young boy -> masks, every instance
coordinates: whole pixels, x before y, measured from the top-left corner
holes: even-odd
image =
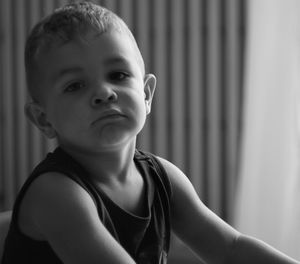
[[[166,264],[171,230],[206,263],[271,263],[299,263],[257,240],[242,235],[224,222],[203,205],[187,177],[171,163],[154,155],[136,150],[136,137],[141,130],[150,111],[156,82],[155,76],[145,73],[143,60],[133,36],[123,21],[110,11],[91,3],[83,2],[62,7],[36,25],[26,42],[25,59],[28,88],[33,101],[25,106],[27,117],[49,138],[57,138],[59,147],[37,166],[21,189],[14,206],[11,224],[7,238],[2,263],[51,263],[90,264],[94,263],[121,264],[139,263]]]

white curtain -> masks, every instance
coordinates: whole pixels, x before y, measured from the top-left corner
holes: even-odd
[[[235,225],[237,229],[245,233],[260,238],[293,257],[300,260],[300,121],[300,62],[300,0],[248,0],[248,28],[246,62],[244,109],[240,174],[236,204]]]

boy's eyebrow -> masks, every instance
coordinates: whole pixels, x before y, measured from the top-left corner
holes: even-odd
[[[131,60],[131,59],[125,56],[120,55],[116,55],[116,56],[109,58],[107,58],[104,62],[106,66],[112,66],[117,64],[121,64],[121,66],[123,65],[127,69],[134,69],[132,68],[136,63],[136,66],[140,68],[142,72],[144,71],[143,68],[144,66],[142,61],[138,61],[140,60],[138,58],[134,58],[134,60]],[[134,56],[136,55],[131,55]],[[133,62],[134,61],[134,64]]]
[[[56,73],[53,79],[55,80],[55,81],[62,77],[63,76],[69,74],[73,74],[77,72],[82,72],[82,68],[78,67],[70,67],[72,68],[68,68],[60,70],[57,74]]]
[[[130,64],[129,60],[125,57],[121,56],[117,56],[109,58],[104,61],[104,64],[108,65],[117,64],[123,64],[128,65]]]

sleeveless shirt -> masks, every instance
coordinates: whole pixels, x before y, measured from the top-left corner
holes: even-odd
[[[35,240],[23,234],[18,225],[18,218],[19,208],[23,198],[27,190],[33,181],[42,174],[48,172],[58,172],[62,173],[73,180],[87,191],[94,201],[97,207],[99,218],[112,235],[124,248],[138,264],[163,264],[167,263],[167,254],[169,249],[170,239],[170,201],[172,193],[171,186],[167,175],[163,167],[154,155],[136,150],[134,157],[134,161],[146,184],[146,198],[147,214],[145,217],[137,216],[121,208],[116,204],[100,189],[94,186],[89,179],[87,171],[68,154],[58,147],[53,153],[49,153],[45,159],[35,168],[29,177],[25,182],[18,195],[14,205],[10,227],[5,242],[2,264],[26,263],[35,264],[59,264],[63,263],[52,249],[48,242]]]

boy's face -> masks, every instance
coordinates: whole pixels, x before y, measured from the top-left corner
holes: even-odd
[[[89,151],[105,151],[109,149],[117,148],[135,140],[136,136],[143,126],[147,115],[150,111],[152,97],[155,87],[155,77],[151,75],[145,75],[138,59],[136,48],[129,37],[117,32],[109,32],[99,35],[89,32],[84,40],[72,41],[55,47],[45,54],[40,55],[38,65],[40,72],[40,88],[43,92],[43,97],[40,105],[32,104],[27,105],[27,113],[31,120],[49,137],[57,137],[60,145],[71,150]]]

